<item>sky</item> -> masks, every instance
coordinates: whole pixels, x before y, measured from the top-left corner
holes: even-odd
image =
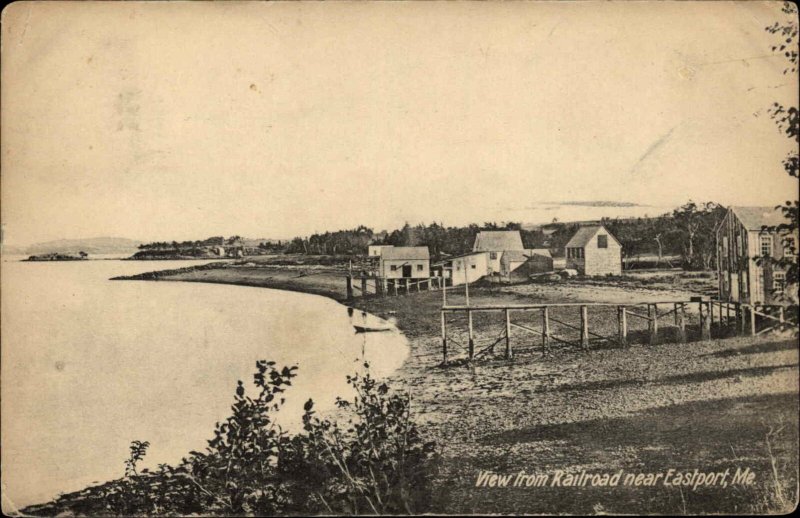
[[[433,221],[454,225],[495,220],[540,222],[555,214],[586,216],[655,213],[691,200],[738,205],[771,205],[796,197],[797,185],[783,170],[780,162],[792,146],[767,114],[773,101],[797,106],[797,76],[782,74],[787,61],[769,49],[778,39],[763,27],[786,18],[777,2],[627,2],[257,3],[19,2],[2,11],[2,227],[4,244],[21,245],[61,238],[113,236],[145,240],[198,239],[214,235],[284,238],[365,224],[377,230]],[[596,208],[558,202],[626,201],[642,207]]]

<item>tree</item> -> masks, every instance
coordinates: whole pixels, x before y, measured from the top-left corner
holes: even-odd
[[[763,229],[782,236],[784,248],[790,252],[779,258],[767,257],[756,257],[758,264],[767,264],[771,267],[786,271],[786,293],[793,302],[797,303],[798,271],[795,243],[785,238],[798,231],[798,214],[800,210],[800,202],[796,199],[787,201],[782,205],[776,206],[776,210],[782,211],[786,221],[776,226],[768,226]],[[780,37],[781,41],[772,46],[772,52],[782,52],[788,63],[783,73],[796,73],[798,62],[798,26],[797,7],[789,2],[784,2],[782,12],[790,16],[785,20],[766,27],[766,31]],[[798,107],[785,107],[776,101],[770,110],[770,114],[781,132],[793,142],[794,148],[782,162],[786,174],[794,178],[799,178],[798,165],[800,161],[800,133],[798,123]]]
[[[724,208],[713,202],[706,202],[699,205],[691,201],[674,210],[672,216],[674,223],[673,235],[681,244],[681,255],[684,269],[709,269],[715,260],[715,245],[713,233],[716,226],[724,214]]]

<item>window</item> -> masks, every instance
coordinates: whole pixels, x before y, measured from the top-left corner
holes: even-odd
[[[767,256],[771,255],[772,243],[772,237],[767,235],[768,236],[761,236],[760,241],[760,248],[761,256]]]
[[[783,239],[783,252],[784,256],[792,257],[797,255],[797,244],[795,238],[792,236],[785,236]]]
[[[780,293],[784,292],[786,281],[785,272],[773,272],[773,291]]]
[[[395,271],[399,268],[398,267],[397,265],[391,265],[391,271]]]
[[[417,267],[417,271],[423,271],[423,266],[422,264],[418,264]]]
[[[584,249],[575,247],[576,248],[568,248],[567,251],[567,257],[570,258],[583,258],[584,256]]]
[[[492,260],[496,260],[497,258],[497,253],[495,252],[490,252],[490,259]]]
[[[598,235],[597,238],[597,242],[598,248],[608,248],[608,236],[606,235]]]
[[[476,269],[476,265],[474,264],[472,264],[471,267],[472,269]]]

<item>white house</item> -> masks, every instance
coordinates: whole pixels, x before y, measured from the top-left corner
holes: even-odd
[[[386,247],[381,250],[380,260],[379,275],[386,279],[413,278],[430,278],[430,257],[428,247]]]
[[[619,241],[602,225],[581,226],[566,245],[566,268],[575,270],[584,275],[622,275],[622,247]]]
[[[467,283],[472,283],[487,275],[489,266],[489,252],[474,252],[463,255],[450,258],[437,264],[443,266],[443,275],[445,279],[450,279],[453,286],[460,285]]]
[[[501,260],[503,252],[510,251],[524,251],[522,239],[519,231],[480,231],[476,236],[473,248],[473,252],[488,252],[488,274],[497,273],[501,272]]]

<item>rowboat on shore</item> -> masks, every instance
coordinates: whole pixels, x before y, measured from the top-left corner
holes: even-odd
[[[353,325],[356,333],[376,332],[380,332],[391,331],[392,329],[388,327],[369,327],[357,325]]]

